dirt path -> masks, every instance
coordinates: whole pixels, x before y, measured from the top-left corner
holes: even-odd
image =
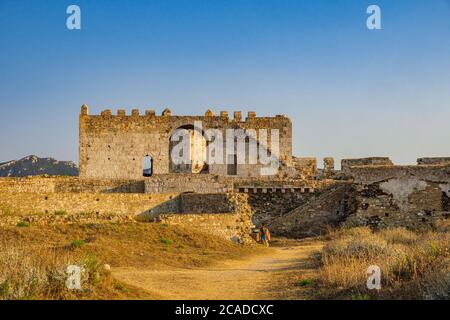
[[[233,260],[225,261],[218,266],[201,269],[184,269],[154,270],[130,268],[115,268],[112,275],[118,280],[146,290],[160,296],[164,299],[262,299],[308,299],[310,289],[296,285],[300,279],[314,278],[315,268],[309,256],[321,249],[322,243],[316,242],[300,242],[293,245],[272,248],[265,254],[251,257],[241,260]]]

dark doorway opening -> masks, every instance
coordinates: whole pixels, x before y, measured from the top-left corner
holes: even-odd
[[[228,155],[227,168],[227,175],[237,175],[237,155]]]
[[[143,158],[143,175],[144,177],[148,177],[152,176],[153,170],[153,161],[151,157],[147,155]]]

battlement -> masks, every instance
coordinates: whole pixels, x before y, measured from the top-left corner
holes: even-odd
[[[242,111],[234,111],[232,119],[229,116],[228,111],[220,111],[218,116],[212,109],[208,109],[203,116],[183,116],[173,115],[171,109],[167,108],[162,111],[159,116],[154,109],[145,109],[142,114],[138,108],[132,108],[131,114],[127,114],[125,109],[119,108],[114,115],[112,109],[106,109],[101,111],[100,115],[90,115],[88,106],[84,104],[81,108],[80,116],[85,117],[97,117],[99,116],[105,119],[116,118],[116,117],[123,118],[134,118],[139,117],[148,119],[149,118],[185,117],[205,118],[205,120],[210,120],[212,118],[229,121],[240,122],[255,121],[253,120],[262,119],[266,120],[269,119],[289,119],[284,115],[278,115],[270,117],[257,117],[256,112],[252,111],[248,111],[245,120],[243,120],[243,115]]]

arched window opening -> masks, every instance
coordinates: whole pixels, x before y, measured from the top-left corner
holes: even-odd
[[[148,177],[152,176],[153,170],[152,166],[153,164],[152,158],[150,156],[146,155],[143,159],[143,175],[144,177]]]

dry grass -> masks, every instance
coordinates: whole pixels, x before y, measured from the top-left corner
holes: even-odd
[[[217,263],[223,259],[233,258],[257,252],[254,248],[245,248],[220,238],[176,226],[148,223],[123,223],[121,224],[80,224],[45,226],[13,227],[0,227],[0,299],[125,299],[158,298],[158,295],[116,282],[108,272],[103,270],[103,264],[108,264],[113,268],[118,267],[161,268],[167,269],[179,267],[197,267]],[[82,277],[82,291],[68,290],[65,285],[67,265],[81,265],[85,270]]]
[[[151,295],[136,288],[131,288],[125,292],[118,289],[122,285],[111,277],[110,272],[104,269],[102,264],[95,255],[83,253],[70,247],[60,248],[51,248],[43,246],[26,246],[4,243],[0,244],[0,299],[18,300],[27,299],[99,299],[104,298],[108,299],[145,298]],[[67,267],[70,265],[76,265],[82,268],[81,279],[82,286],[81,290],[71,290],[65,285],[68,278]]]
[[[319,298],[355,298],[362,297],[374,299],[448,299],[450,290],[450,234],[444,227],[439,231],[419,233],[401,228],[387,229],[374,233],[368,228],[361,227],[357,228],[340,230],[331,233],[329,242],[324,248],[320,256],[321,267],[319,277],[321,283],[318,294]],[[380,266],[382,273],[382,290],[368,290],[366,285],[368,277],[366,270],[371,265]]]

